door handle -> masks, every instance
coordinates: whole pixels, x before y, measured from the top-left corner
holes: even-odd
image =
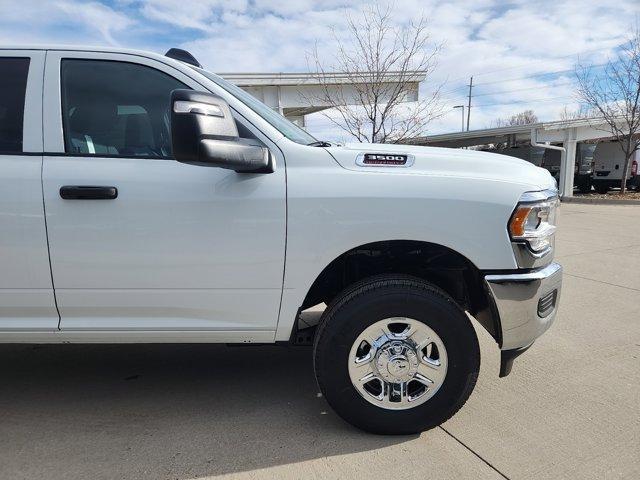
[[[61,198],[72,200],[89,200],[112,199],[116,199],[118,195],[118,191],[116,187],[112,186],[79,186],[75,185],[73,186],[62,186],[59,191]]]

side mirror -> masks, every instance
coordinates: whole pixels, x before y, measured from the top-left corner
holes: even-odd
[[[245,139],[239,138],[236,124],[226,101],[217,95],[190,90],[180,89],[171,92],[171,138],[173,157],[180,162],[195,165],[218,167],[246,173],[272,173],[274,169],[274,160],[268,149],[262,146],[252,145]]]

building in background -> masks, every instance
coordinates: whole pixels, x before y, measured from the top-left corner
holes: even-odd
[[[321,85],[327,85],[327,76],[335,82],[335,89],[339,88],[347,103],[359,103],[355,97],[354,76],[343,73],[325,74],[322,83],[316,74],[308,73],[227,73],[219,75],[225,79],[235,84],[300,126],[305,126],[305,116],[331,107],[318,98],[322,97]],[[419,97],[419,83],[425,79],[425,75],[417,72],[412,74],[410,81],[411,88],[405,97],[404,102],[416,102]],[[394,73],[387,73],[384,80],[391,85],[399,80]],[[363,72],[362,76],[364,84],[366,76]]]
[[[584,192],[590,190],[592,185],[599,191],[605,191],[611,187],[619,185],[624,161],[615,161],[620,157],[611,155],[611,135],[605,121],[599,117],[586,119],[566,120],[458,132],[414,138],[407,142],[416,145],[423,145],[456,148],[466,147],[494,151],[523,159],[549,170],[557,181],[561,196],[568,197],[573,195],[574,185]],[[628,186],[638,188],[640,184],[637,158],[632,164],[628,176]],[[597,143],[595,147],[588,146]]]

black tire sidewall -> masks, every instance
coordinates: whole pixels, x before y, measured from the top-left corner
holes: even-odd
[[[415,286],[398,284],[375,287],[356,295],[336,307],[329,315],[316,343],[315,366],[319,384],[328,402],[337,413],[349,422],[361,428],[378,433],[412,433],[434,427],[447,419],[464,403],[475,383],[479,368],[479,348],[475,332],[466,314],[444,293]],[[365,328],[380,320],[392,317],[406,317],[421,321],[434,330],[443,342],[447,352],[448,367],[445,381],[435,395],[423,404],[408,410],[389,410],[378,407],[365,400],[351,383],[348,371],[348,357],[353,344]]]

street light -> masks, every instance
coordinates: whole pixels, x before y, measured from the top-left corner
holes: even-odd
[[[461,131],[465,131],[464,124],[465,117],[464,113],[465,107],[464,105],[457,105],[453,107],[454,109],[461,108],[462,110],[462,127]]]

